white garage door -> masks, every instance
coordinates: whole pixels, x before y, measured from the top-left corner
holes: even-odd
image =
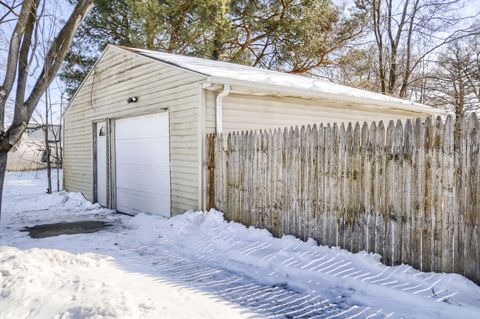
[[[170,180],[169,157],[169,131],[168,112],[159,113],[157,114],[116,120],[115,131],[115,141],[116,193],[117,211],[133,214],[142,212],[158,214],[164,216],[170,217]]]

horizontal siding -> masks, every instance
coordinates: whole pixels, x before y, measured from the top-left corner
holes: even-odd
[[[171,185],[172,213],[175,214],[198,207],[198,109],[200,98],[200,83],[204,77],[136,55],[115,47],[109,47],[97,65],[94,72],[89,76],[71,103],[65,115],[64,182],[65,188],[70,191],[82,192],[89,200],[93,200],[93,122],[108,118],[119,118],[159,112],[164,108],[169,108],[170,123],[171,169]],[[131,96],[139,96],[139,102],[129,105],[126,100]]]
[[[89,108],[93,112],[85,113],[80,110],[72,110],[71,115],[98,117],[102,115],[102,111],[108,114],[108,110],[115,106],[116,112],[129,112],[133,106],[127,103],[128,96],[138,96],[140,101],[136,104],[136,108],[140,109],[142,108],[151,109],[152,106],[156,106],[157,108],[173,106],[184,106],[180,109],[185,109],[187,107],[184,103],[188,103],[188,99],[193,100],[192,96],[195,97],[195,91],[192,91],[193,88],[189,79],[184,79],[183,82],[173,82],[169,84],[171,85],[175,83],[180,86],[168,88],[153,91],[149,91],[148,88],[140,88],[136,90],[122,90],[122,94],[112,94],[111,96],[100,99],[80,101],[75,101],[75,103],[81,104]],[[131,86],[138,85],[133,79],[129,82]],[[151,81],[156,81],[153,77],[149,82],[151,86]],[[105,110],[104,106],[111,106]]]
[[[119,97],[128,96],[135,94],[139,95],[142,94],[147,95],[160,93],[157,91],[153,91],[148,88],[152,80],[155,82],[159,75],[150,73],[143,81],[139,81],[134,73],[130,75],[129,79],[125,80],[118,84],[107,85],[103,88],[99,88],[98,80],[93,83],[89,82],[95,87],[94,91],[99,90],[103,91],[99,93],[87,94],[83,94],[77,97],[78,99],[77,103],[90,103],[93,107],[95,103],[104,103],[106,99],[108,101],[112,98],[118,100]],[[165,85],[168,87],[173,82],[177,84],[174,89],[179,87],[179,85],[191,83],[191,77],[184,74],[176,74],[168,81],[163,82],[159,81],[158,87]],[[112,92],[107,93],[103,92],[107,90]],[[107,79],[103,81],[109,81]],[[131,86],[133,82],[134,86]],[[111,85],[116,85],[112,87]]]
[[[269,96],[256,96],[232,94],[224,98],[223,103],[223,131],[227,132],[240,130],[269,129],[299,125],[303,125],[325,123],[334,123],[362,121],[372,122],[372,121],[396,119],[405,119],[419,116],[419,113],[410,112],[396,109],[389,110],[357,105],[350,105],[333,101],[320,101],[297,98]],[[211,115],[207,118],[207,123],[213,119],[213,129],[214,127],[214,116],[215,104],[214,95],[213,93],[206,113]]]
[[[211,91],[205,91],[206,105],[206,132],[207,134],[211,133],[215,133],[216,127],[216,112],[215,108],[216,98],[216,93],[215,93]]]

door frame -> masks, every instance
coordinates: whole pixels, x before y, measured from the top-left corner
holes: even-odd
[[[116,210],[116,177],[115,154],[115,119],[109,118],[107,122],[107,132],[108,136],[107,141],[107,186],[108,184],[107,193],[107,202],[110,209]]]
[[[106,137],[106,172],[107,176],[106,180],[106,184],[107,190],[106,188],[107,200],[107,208],[109,205],[108,199],[109,187],[109,174],[108,169],[109,163],[108,156],[109,144],[108,146],[109,135],[108,124],[108,119],[101,119],[92,121],[92,135],[93,141],[92,145],[93,149],[92,148],[93,178],[93,202],[96,203],[98,202],[98,179],[97,174],[98,170],[97,168],[98,164],[97,145],[98,141],[97,140],[97,129],[99,124],[104,123],[106,124],[106,130],[107,128]]]

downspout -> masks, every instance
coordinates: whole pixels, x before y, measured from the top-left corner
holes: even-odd
[[[223,127],[223,98],[229,95],[230,91],[230,86],[229,84],[225,84],[223,88],[223,91],[218,94],[216,98],[216,133],[218,134],[222,133]]]

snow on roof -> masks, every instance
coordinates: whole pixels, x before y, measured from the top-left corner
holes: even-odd
[[[182,68],[215,78],[215,82],[229,84],[259,84],[270,87],[273,89],[298,90],[299,92],[298,96],[304,96],[306,92],[319,95],[327,95],[339,97],[344,100],[365,104],[386,105],[414,111],[432,113],[440,113],[440,110],[433,108],[429,106],[377,93],[371,92],[337,84],[324,80],[298,75],[291,74],[221,61],[216,61],[200,58],[141,49],[132,48],[119,46],[120,48]]]

